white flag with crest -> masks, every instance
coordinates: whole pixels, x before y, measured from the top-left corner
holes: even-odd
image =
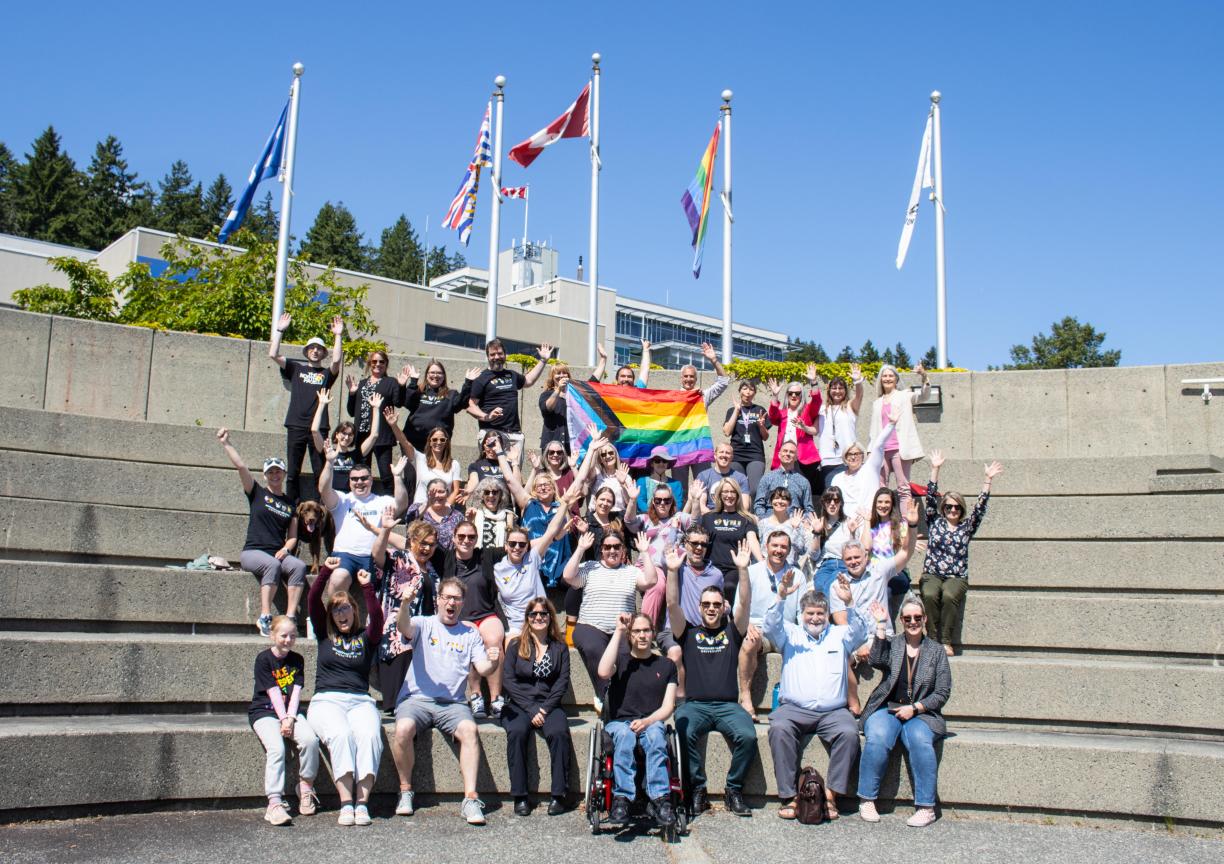
[[[934,188],[930,171],[932,132],[932,114],[929,113],[921,144],[917,168],[897,252],[896,266],[899,271],[905,260],[919,210],[921,188]]]

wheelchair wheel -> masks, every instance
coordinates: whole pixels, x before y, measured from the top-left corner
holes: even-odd
[[[600,724],[597,722],[589,734],[589,740],[585,792],[585,805],[589,813],[594,806],[592,793],[595,776],[597,771],[596,760],[596,749],[600,734]]]
[[[687,806],[682,802],[674,808],[675,820],[673,828],[677,841],[679,836],[688,834],[688,821]]]
[[[600,830],[601,814],[597,806],[588,805],[587,810],[587,816],[592,835],[598,835]]]

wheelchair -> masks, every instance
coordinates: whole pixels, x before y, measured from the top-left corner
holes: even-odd
[[[592,835],[597,835],[611,808],[614,788],[614,749],[612,739],[605,729],[605,720],[600,716],[589,738],[585,792],[585,808]],[[683,782],[685,774],[683,762],[684,752],[673,725],[669,723],[665,725],[669,795],[674,815],[673,824],[662,828],[662,838],[668,842],[676,842],[680,836],[687,834],[690,820],[689,803],[686,799]],[[646,816],[648,801],[644,790],[645,766],[645,755],[640,743],[635,747],[636,767],[636,796],[630,807],[630,818]]]

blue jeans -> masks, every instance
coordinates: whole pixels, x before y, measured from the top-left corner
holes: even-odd
[[[813,588],[829,596],[832,584],[836,581],[838,573],[847,571],[842,558],[831,558],[820,561],[813,576]]]
[[[936,802],[937,760],[934,745],[935,737],[929,726],[917,716],[903,723],[883,706],[870,715],[865,724],[865,738],[860,765],[858,795],[861,799],[874,801],[878,795],[882,776],[887,767],[890,754],[899,736],[909,756],[913,785],[915,807],[934,807]]]
[[[614,795],[632,801],[636,796],[636,761],[634,755],[635,746],[640,738],[646,759],[646,790],[648,798],[654,800],[668,794],[670,785],[667,768],[667,751],[664,725],[660,722],[653,723],[640,733],[636,734],[631,730],[627,721],[614,721],[607,724],[605,728],[613,740],[614,750]]]

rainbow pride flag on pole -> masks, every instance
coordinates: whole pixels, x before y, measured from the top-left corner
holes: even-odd
[[[588,425],[594,425],[597,431],[611,429],[614,443],[622,460],[636,468],[647,468],[651,449],[663,445],[679,466],[713,461],[713,445],[702,390],[655,390],[570,380],[567,389],[567,420],[572,451],[578,459],[582,458],[589,443]]]
[[[715,130],[703,155],[696,175],[682,196],[681,201],[692,232],[692,245],[694,250],[693,273],[695,278],[699,278],[701,269],[703,252],[713,180],[715,162],[720,134],[720,125],[716,124]]]

